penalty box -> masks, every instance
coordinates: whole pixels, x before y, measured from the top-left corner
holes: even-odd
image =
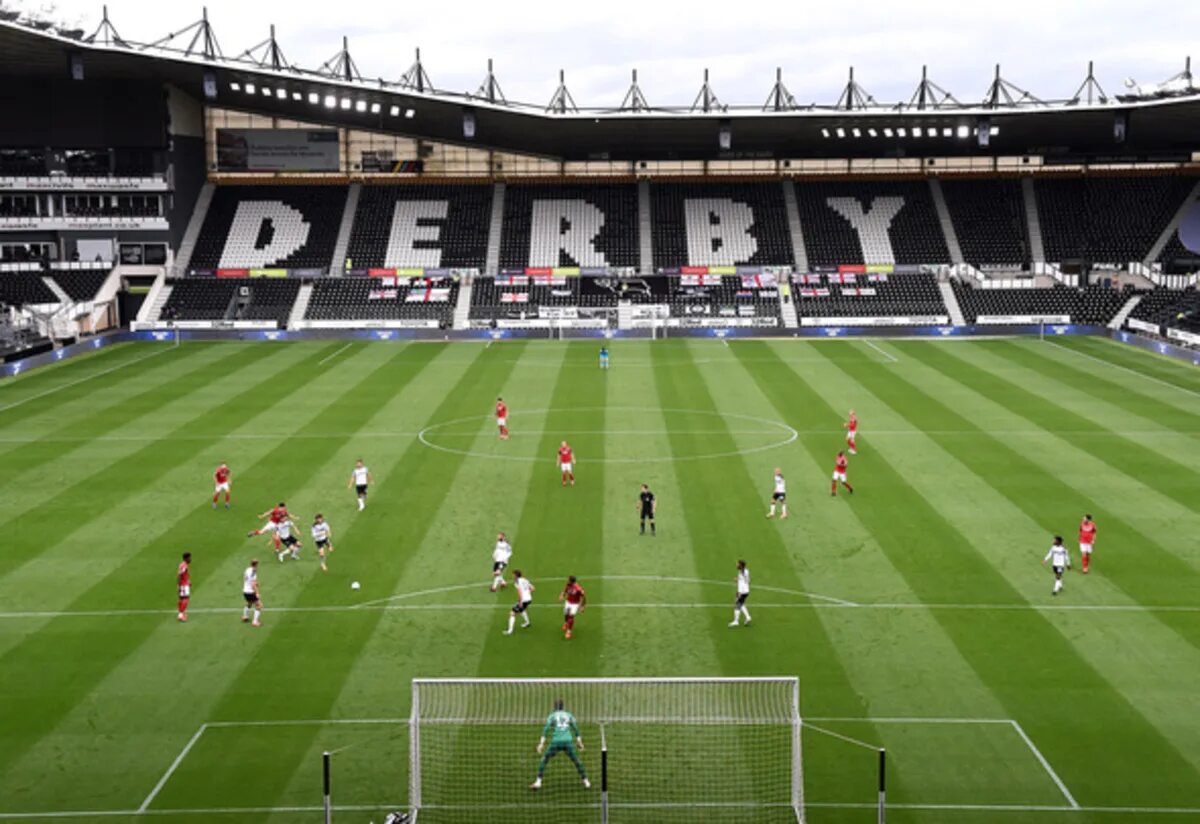
[[[887,751],[887,799],[889,804],[970,809],[996,807],[1015,807],[1077,809],[1079,805],[1047,759],[1019,723],[1013,719],[913,717],[854,718],[807,717],[804,722],[806,801],[811,808],[847,806],[876,799],[877,787],[876,755],[862,748],[864,738]]]
[[[168,768],[153,791],[143,801],[139,811],[158,809],[235,808],[257,809],[304,808],[322,803],[322,752],[331,752],[336,801],[386,812],[404,807],[407,802],[408,719],[371,719],[247,721],[222,721],[203,724]]]

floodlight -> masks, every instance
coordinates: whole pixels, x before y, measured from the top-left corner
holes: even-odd
[[[371,114],[379,114],[381,110],[381,105],[378,103],[372,103],[370,108]]]
[[[859,128],[856,127],[852,129],[852,134],[854,138],[860,138],[862,134]]]
[[[276,95],[278,99],[282,100],[286,100],[288,96],[287,90],[282,88],[276,90]]]
[[[351,99],[347,97],[343,97],[340,101],[340,108],[344,110],[350,110],[352,103]]]
[[[845,139],[846,133],[844,128],[838,127],[836,130],[836,134],[839,139]]]
[[[394,117],[399,115],[400,111],[399,107],[395,105],[392,105],[389,110],[389,114]]]
[[[825,128],[821,128],[821,133],[824,138],[828,138],[830,137],[830,133],[829,129]]]
[[[409,108],[405,110],[404,117],[407,119],[413,119],[416,113],[414,109]]]
[[[883,133],[886,138],[892,138],[894,133],[892,127],[886,127],[883,129]]]
[[[244,89],[247,94],[253,94],[256,92],[256,88],[255,84],[249,82],[245,84]]]
[[[957,127],[957,137],[961,139],[967,139],[970,135],[970,128],[965,125],[961,125]]]
[[[914,137],[922,137],[922,127],[914,126],[912,129],[912,133]]]
[[[229,85],[231,90],[235,92],[240,91],[241,88],[239,82],[231,82]]]
[[[360,113],[364,113],[367,109],[367,105],[366,101],[360,100],[355,103],[355,110]]]
[[[314,92],[310,92],[307,98],[308,102],[313,105],[318,105],[320,102],[320,97],[318,93]]]
[[[324,106],[327,108],[335,108],[337,104],[336,98],[332,95],[326,95],[324,98]]]

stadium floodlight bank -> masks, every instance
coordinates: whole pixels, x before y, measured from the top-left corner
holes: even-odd
[[[590,821],[624,823],[728,821],[796,824],[805,821],[798,677],[757,678],[653,678],[413,679],[410,726],[409,805],[418,824],[507,820],[531,824]],[[540,762],[534,749],[558,698],[575,718],[585,747],[578,755],[592,785],[585,789],[569,756],[556,757],[548,762],[540,790],[530,789]]]

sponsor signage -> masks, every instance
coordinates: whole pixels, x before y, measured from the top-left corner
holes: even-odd
[[[1139,319],[1129,318],[1127,324],[1129,328],[1153,334],[1161,334],[1161,328],[1159,325],[1147,322]]]
[[[560,320],[573,320],[578,319],[579,311],[577,307],[538,306],[538,316],[543,319]]]
[[[980,325],[1014,325],[1037,324],[1070,324],[1070,315],[978,315],[975,322]]]
[[[0,218],[0,231],[167,231],[168,223],[166,217],[72,217],[68,216],[56,217]]]
[[[943,326],[949,323],[949,316],[942,315],[930,316],[842,317],[805,317],[800,319],[801,326],[853,327],[858,326]]]
[[[288,171],[339,172],[339,149],[338,132],[334,129],[228,129],[218,128],[217,133],[217,163],[219,171],[236,172],[263,172]]]
[[[1168,328],[1166,336],[1170,339],[1177,340],[1192,346],[1200,346],[1200,335],[1187,331],[1170,328]]]
[[[0,177],[0,191],[39,192],[73,192],[77,191],[98,192],[163,192],[168,190],[166,180],[161,178],[126,178],[118,177],[106,178],[51,176],[47,177]]]

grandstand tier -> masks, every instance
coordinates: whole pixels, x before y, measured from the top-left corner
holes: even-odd
[[[639,218],[637,188],[632,185],[584,184],[565,185],[510,185],[506,187],[504,215],[500,247],[500,267],[637,267],[639,263]]]
[[[429,184],[404,186],[365,185],[360,195],[347,251],[348,266],[359,268],[484,268],[491,215],[492,187],[488,185],[455,185]]]
[[[348,189],[338,186],[256,186],[220,186],[216,188],[190,262],[191,268],[197,270],[264,268],[309,269],[327,272],[330,267]]]
[[[1098,286],[1079,288],[1057,285],[1046,288],[1010,288],[1006,289],[976,288],[969,284],[953,281],[955,296],[967,321],[973,323],[981,316],[1004,317],[1045,317],[1066,316],[1073,323],[1099,325],[1108,324],[1134,292]]]
[[[794,265],[794,252],[788,224],[783,188],[778,181],[765,182],[715,183],[655,183],[650,186],[653,248],[653,260],[656,268],[669,268],[682,266]]]

